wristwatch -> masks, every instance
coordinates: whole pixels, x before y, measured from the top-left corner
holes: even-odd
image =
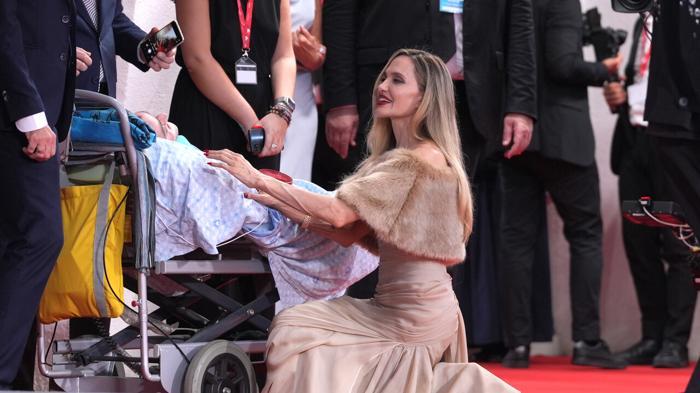
[[[281,104],[287,107],[292,112],[294,111],[295,107],[295,101],[290,97],[279,97],[274,100],[272,107],[276,106],[277,104]]]

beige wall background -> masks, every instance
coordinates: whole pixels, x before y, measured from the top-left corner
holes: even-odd
[[[592,87],[589,91],[591,113],[597,141],[596,151],[601,183],[601,195],[604,224],[604,268],[601,299],[602,334],[614,350],[619,350],[641,338],[640,315],[630,273],[621,240],[621,221],[617,199],[617,179],[609,169],[610,145],[615,119],[603,101],[601,89]],[[553,342],[544,346],[539,346],[537,350],[550,353],[571,353],[571,319],[568,282],[569,260],[568,246],[562,234],[562,224],[550,202],[549,212],[550,249],[552,270],[553,307],[557,336]],[[144,73],[120,60],[117,96],[131,110],[148,110],[152,112],[168,112],[172,92],[179,67],[158,73],[152,72]],[[169,0],[123,0],[125,11],[141,28],[147,31],[154,26],[163,26],[175,17],[174,4]],[[627,30],[631,32],[636,16],[618,14],[611,12],[609,0],[582,0],[582,10],[597,6],[601,13],[603,25]],[[697,358],[700,350],[700,338],[694,333],[691,337],[691,356]],[[585,55],[590,61],[594,58],[592,48],[586,48]],[[629,39],[623,49],[626,57],[629,47]]]

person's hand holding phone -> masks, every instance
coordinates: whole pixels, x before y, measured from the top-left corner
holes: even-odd
[[[148,62],[149,67],[153,70],[157,72],[163,69],[169,69],[171,64],[175,61],[175,57],[177,49],[178,48],[174,48],[167,52],[158,51],[156,55]],[[154,36],[158,33],[159,29],[157,27],[153,27],[150,32],[148,36]]]

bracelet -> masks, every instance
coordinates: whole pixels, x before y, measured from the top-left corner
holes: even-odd
[[[276,107],[271,107],[268,111],[268,113],[272,113],[275,114],[280,117],[289,125],[291,121],[291,114]]]
[[[305,230],[307,230],[311,222],[311,216],[308,214],[306,214],[301,224],[301,228]]]

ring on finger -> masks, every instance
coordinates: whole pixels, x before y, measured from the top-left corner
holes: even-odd
[[[277,150],[278,146],[277,144],[273,143],[271,145],[271,149],[275,151]]]

